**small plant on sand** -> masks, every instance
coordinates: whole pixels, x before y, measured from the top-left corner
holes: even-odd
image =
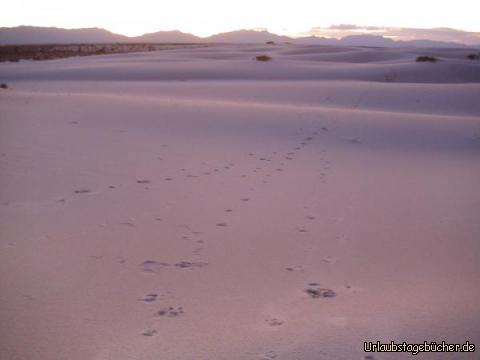
[[[474,54],[476,53],[470,53],[472,54],[468,54],[467,57],[468,59],[473,60],[480,60],[480,53]]]
[[[273,41],[267,41],[266,44],[269,45],[275,45],[275,42]]]
[[[1,83],[0,86],[1,89],[7,89],[8,87],[9,86],[5,83]]]
[[[272,58],[270,56],[266,55],[259,55],[254,58],[258,61],[266,62],[272,60]]]
[[[437,62],[438,60],[438,59],[432,56],[419,56],[416,58],[416,62]]]

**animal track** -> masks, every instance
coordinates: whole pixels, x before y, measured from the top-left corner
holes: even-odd
[[[148,329],[150,330],[146,330],[140,335],[150,337],[155,335],[159,332],[158,331],[153,329]]]
[[[280,326],[284,324],[284,321],[280,320],[276,318],[269,318],[264,321],[270,326],[273,327]]]
[[[273,351],[270,351],[266,353],[259,359],[262,360],[272,360],[278,357],[277,353]]]
[[[362,143],[361,140],[360,140],[357,138],[346,138],[345,140],[352,143],[356,144],[360,144]]]
[[[156,314],[157,316],[168,317],[177,317],[183,314],[184,314],[183,307],[178,307],[176,308],[172,307],[168,307],[157,312]]]
[[[162,267],[166,267],[171,265],[169,263],[154,261],[156,260],[146,260],[140,264],[141,270],[145,272],[150,272],[155,273]]]
[[[317,283],[310,283],[308,289],[307,287],[304,291],[312,298],[331,298],[336,296],[336,294],[333,290],[319,287]]]
[[[158,294],[154,293],[150,293],[150,294],[145,295],[145,297],[137,299],[137,301],[140,301],[150,303],[156,301],[158,298]]]
[[[82,194],[89,193],[92,191],[89,189],[77,189],[79,190],[75,190],[74,193],[77,194]]]
[[[304,272],[304,268],[300,265],[293,265],[295,266],[290,266],[285,268],[286,270],[291,272],[296,271]]]
[[[331,264],[335,264],[338,263],[339,259],[335,257],[329,256],[327,256],[322,259],[322,260],[327,263]]]
[[[204,262],[192,262],[182,261],[175,264],[173,265],[180,268],[200,268],[204,267],[208,265],[208,263]]]

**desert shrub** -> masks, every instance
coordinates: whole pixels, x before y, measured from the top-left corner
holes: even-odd
[[[438,59],[432,56],[419,56],[416,58],[416,62],[437,62],[438,60]]]
[[[266,44],[269,45],[275,45],[275,42],[273,41],[267,41]]]
[[[1,89],[7,89],[8,87],[9,86],[5,83],[1,83],[0,86]]]
[[[258,61],[260,61],[264,62],[272,60],[272,58],[270,56],[266,55],[259,55],[254,58]]]
[[[480,53],[474,54],[476,53],[471,53],[473,54],[468,54],[467,57],[468,59],[473,60],[480,60]]]

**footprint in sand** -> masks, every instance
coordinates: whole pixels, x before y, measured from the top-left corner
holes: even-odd
[[[170,264],[165,262],[160,262],[153,260],[144,260],[140,265],[141,270],[144,272],[156,273],[161,269],[159,268],[170,266]]]
[[[82,194],[89,193],[92,191],[89,189],[78,189],[73,192],[76,194]]]
[[[280,326],[284,324],[284,321],[281,320],[277,318],[269,318],[265,319],[265,321],[269,326],[274,327]]]
[[[153,329],[149,329],[142,332],[142,334],[140,335],[150,337],[155,335],[159,332],[158,331]]]
[[[147,303],[151,303],[157,300],[158,298],[158,294],[154,293],[151,293],[147,294],[142,298],[137,299],[137,301],[141,301]]]
[[[174,318],[172,317],[177,317],[183,314],[184,314],[184,312],[183,307],[179,307],[175,308],[173,307],[169,307],[159,311],[155,314],[156,316],[167,317]]]
[[[200,268],[204,267],[208,265],[208,263],[204,262],[196,262],[180,261],[182,262],[175,263],[174,266],[177,267],[185,269],[186,268]]]
[[[330,264],[335,264],[339,262],[339,259],[336,257],[331,256],[327,256],[322,259],[322,260],[327,263]]]
[[[192,251],[193,254],[197,256],[201,256],[201,252],[202,252],[204,248],[202,247],[198,247]]]
[[[357,138],[346,138],[345,140],[354,144],[360,144],[362,143],[361,140],[360,140]]]
[[[306,289],[304,290],[306,294],[310,296],[312,298],[332,298],[336,296],[336,294],[333,290],[325,288],[321,288],[318,283],[310,283]]]
[[[262,355],[261,354],[260,360],[272,360],[276,358],[277,358],[278,354],[277,353],[273,351],[270,351],[266,353]]]
[[[304,270],[303,266],[299,265],[292,265],[294,266],[289,266],[284,269],[290,272],[299,271],[299,272],[303,272]]]

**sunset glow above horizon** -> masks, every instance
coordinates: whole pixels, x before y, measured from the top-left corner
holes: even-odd
[[[254,0],[232,1],[211,0],[199,1],[184,0],[168,1],[138,0],[134,2],[125,0],[85,0],[81,1],[57,0],[16,0],[3,3],[0,18],[0,27],[26,25],[71,28],[100,27],[116,33],[131,36],[162,30],[179,30],[201,36],[241,29],[256,29],[261,28],[279,34],[294,36],[306,32],[315,27],[326,27],[336,24],[353,24],[363,26],[381,26],[425,29],[430,28],[446,27],[475,32],[480,31],[478,16],[480,12],[480,4],[473,0],[446,1],[442,2],[429,0],[420,1],[408,0],[399,1],[377,0],[351,1],[344,0],[326,1],[298,0],[294,2],[262,1]]]

